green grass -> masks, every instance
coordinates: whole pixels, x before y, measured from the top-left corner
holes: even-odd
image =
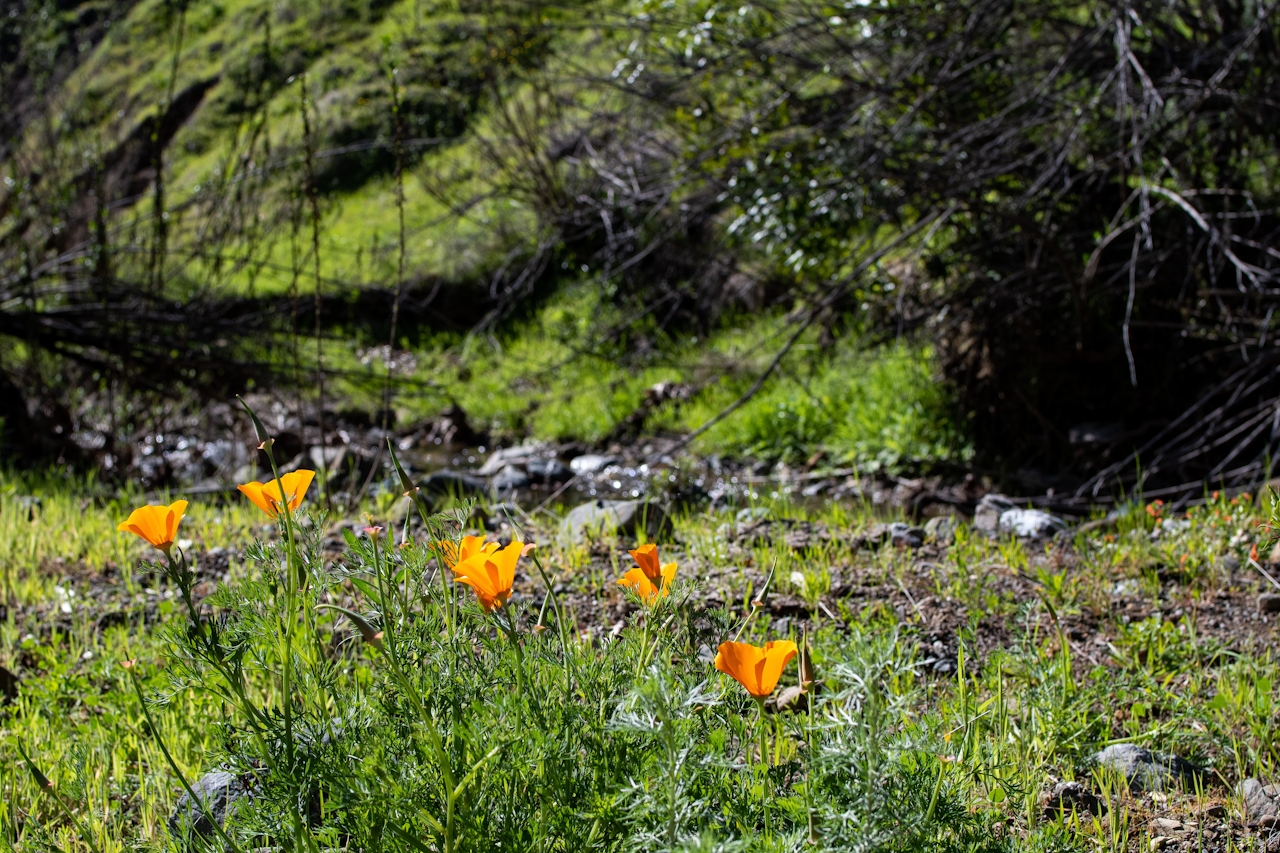
[[[237,813],[227,828],[239,848],[400,850],[587,849],[807,850],[811,816],[819,850],[1151,850],[1152,816],[1200,821],[1187,843],[1242,850],[1253,844],[1231,790],[1245,775],[1275,779],[1277,672],[1270,625],[1249,617],[1257,577],[1222,563],[1251,553],[1270,511],[1248,499],[1217,498],[1171,521],[1166,508],[1138,506],[1115,527],[1059,546],[990,540],[962,526],[953,545],[922,552],[853,550],[850,537],[880,519],[860,504],[802,508],[780,500],[763,502],[771,516],[810,531],[808,544],[738,534],[734,510],[684,512],[660,547],[680,564],[680,588],[649,617],[625,601],[614,581],[629,564],[624,542],[609,534],[574,546],[557,540],[553,521],[504,532],[532,538],[559,596],[547,605],[542,577],[527,557],[512,603],[519,643],[461,587],[442,585],[420,529],[416,544],[390,552],[347,524],[345,535],[309,512],[292,551],[255,510],[242,503],[194,503],[181,531],[193,556],[220,544],[239,548],[227,585],[205,575],[184,579],[148,562],[146,547],[113,528],[137,498],[91,498],[92,486],[7,479],[0,500],[0,532],[11,571],[0,661],[23,678],[18,702],[0,711],[0,850],[165,850],[173,845],[163,823],[182,788],[163,750],[188,780],[224,765],[259,779],[253,807]],[[821,686],[810,714],[767,714],[769,771],[760,762],[758,712],[741,688],[708,665],[705,652],[742,629],[744,640],[798,638],[799,617],[779,621],[788,602],[808,602],[814,665]],[[1092,750],[1121,740],[1178,753],[1205,770],[1199,785],[1155,797],[1130,792],[1086,761]],[[1045,817],[1039,799],[1054,780],[1075,778],[1108,801],[1106,816]],[[369,646],[341,612],[314,608],[328,601],[364,614],[383,634],[381,651]],[[182,590],[219,618],[193,631]],[[68,811],[34,784],[18,748],[46,775]],[[938,642],[955,658],[953,673],[934,672]],[[770,567],[773,605],[752,614]],[[1203,808],[1225,803],[1228,819],[1205,819]],[[457,527],[447,515],[430,518],[439,535]],[[1223,601],[1246,608],[1223,626]],[[17,498],[37,489],[44,501],[34,509]],[[794,662],[780,686],[796,683]]]

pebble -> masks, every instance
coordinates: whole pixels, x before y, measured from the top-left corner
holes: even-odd
[[[1280,612],[1280,594],[1272,593],[1263,593],[1258,596],[1258,608],[1261,613],[1275,613]]]

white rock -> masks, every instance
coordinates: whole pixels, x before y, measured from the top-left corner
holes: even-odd
[[[618,460],[616,456],[608,455],[588,454],[573,458],[569,463],[572,471],[577,474],[586,474],[595,473],[611,465],[617,464]]]
[[[1046,538],[1066,528],[1065,523],[1060,519],[1041,510],[1033,509],[1009,509],[1000,514],[998,530],[1002,534],[1011,534],[1024,538]]]

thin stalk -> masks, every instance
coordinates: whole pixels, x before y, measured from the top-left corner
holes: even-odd
[[[99,849],[93,842],[85,827],[76,817],[66,802],[56,790],[50,780],[36,766],[19,741],[15,744],[21,757],[35,780],[42,793],[48,794],[55,802],[65,817],[76,829],[93,853],[99,853]]]
[[[150,713],[138,678],[133,668],[129,667],[127,671],[139,701],[141,709],[154,736],[171,769],[178,778],[187,794],[198,804],[203,814],[230,848],[237,853],[240,853],[240,849],[224,830],[204,801],[194,790],[176,763],[160,734],[160,731]]]
[[[328,484],[327,460],[324,456],[326,446],[324,422],[324,377],[322,339],[322,291],[320,237],[320,211],[314,169],[314,143],[308,107],[309,101],[306,88],[306,74],[299,77],[303,125],[306,178],[306,195],[310,205],[314,284],[314,320],[316,353],[317,411],[317,421],[322,459],[321,471],[322,481],[321,485],[327,509],[332,507]]]
[[[535,566],[546,587],[555,616],[566,669],[566,695],[572,694],[573,670],[573,662],[569,646],[567,634],[568,627],[563,617],[553,585],[542,564],[535,549],[531,554]]]

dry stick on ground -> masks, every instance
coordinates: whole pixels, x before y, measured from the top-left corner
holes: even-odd
[[[953,204],[944,211],[935,210],[918,220],[909,228],[901,232],[886,244],[863,259],[853,271],[822,300],[805,311],[795,330],[749,389],[732,403],[668,449],[669,454],[685,447],[752,399],[779,366],[801,336],[821,314],[847,292],[863,273],[887,254],[936,220],[943,221],[951,216],[958,208],[958,204]]]

